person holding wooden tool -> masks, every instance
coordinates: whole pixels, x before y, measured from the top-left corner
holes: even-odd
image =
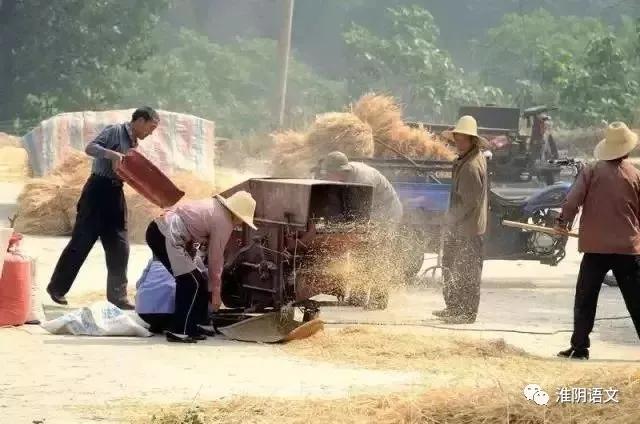
[[[448,222],[448,229],[443,252],[443,269],[444,285],[443,292],[446,309],[432,313],[450,324],[467,324],[475,322],[479,306],[481,277],[483,265],[483,236],[486,230],[488,207],[488,180],[486,159],[480,149],[488,144],[484,138],[478,136],[476,120],[470,116],[462,116],[453,130],[443,132],[444,136],[454,142],[459,153],[459,158],[454,162]]]
[[[582,206],[579,236],[579,251],[584,253],[577,281],[574,308],[574,327],[570,349],[559,352],[558,356],[575,359],[589,359],[590,335],[593,328],[600,288],[607,273],[613,271],[639,337],[640,333],[640,172],[633,164],[626,160],[629,154],[638,145],[638,136],[622,122],[613,122],[607,129],[606,138],[597,145],[594,154],[597,162],[585,168],[578,177],[566,199],[556,226],[557,232],[566,233]]]

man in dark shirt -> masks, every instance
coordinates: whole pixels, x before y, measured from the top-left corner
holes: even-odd
[[[107,280],[107,300],[123,309],[135,309],[127,298],[127,268],[129,256],[129,246],[127,230],[127,209],[123,189],[123,183],[115,171],[128,150],[138,146],[138,141],[146,138],[158,127],[159,115],[151,107],[142,107],[134,111],[131,122],[108,126],[86,147],[86,153],[94,158],[91,174],[84,187],[77,206],[77,215],[70,241],[61,254],[48,286],[47,291],[54,302],[64,305],[68,303],[65,296],[70,289],[80,269],[99,237],[104,248],[108,273]]]
[[[599,292],[606,274],[613,271],[631,318],[640,338],[640,171],[626,159],[638,142],[638,137],[621,122],[615,122],[608,127],[605,140],[601,141],[596,148],[594,155],[598,161],[581,172],[566,199],[556,229],[560,232],[565,232],[582,206],[579,236],[579,251],[584,253],[579,272],[574,303],[574,328],[570,348],[559,353],[560,357],[576,359],[589,359],[589,335],[593,329]]]

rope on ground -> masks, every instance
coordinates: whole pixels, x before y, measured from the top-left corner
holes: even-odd
[[[533,335],[554,335],[564,333],[572,333],[574,330],[558,330],[551,332],[532,331],[511,329],[474,328],[458,327],[426,323],[424,322],[375,322],[367,321],[345,320],[335,320],[333,321],[323,320],[325,325],[357,325],[380,326],[405,326],[422,327],[445,330],[469,332],[488,332],[509,333]],[[631,316],[620,316],[618,317],[613,317],[597,318],[596,321],[604,321],[628,319]]]

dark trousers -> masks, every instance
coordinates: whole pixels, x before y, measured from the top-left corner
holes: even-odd
[[[599,293],[606,274],[612,270],[618,285],[639,337],[640,337],[640,255],[601,254],[585,253],[582,260],[577,282],[574,307],[574,329],[571,341],[572,348],[583,349],[590,347],[589,335],[593,330]]]
[[[179,334],[185,334],[193,336],[198,334],[197,324],[208,324],[208,279],[197,269],[190,273],[177,276],[173,273],[167,252],[165,237],[160,231],[156,223],[152,222],[148,227],[146,233],[146,241],[153,254],[166,268],[175,277],[176,281],[175,309],[169,327],[169,331]]]
[[[122,183],[108,178],[91,175],[85,185],[77,205],[77,216],[72,232],[71,239],[63,251],[55,268],[48,287],[49,291],[58,295],[65,295],[70,289],[75,280],[80,269],[97,240],[100,239],[105,252],[107,269],[107,299],[115,304],[126,299],[127,293],[127,269],[129,257],[129,246],[127,230],[127,210]]]
[[[444,285],[443,290],[444,299],[447,309],[454,311],[456,314],[476,316],[479,308],[481,279],[483,264],[483,241],[481,236],[473,237],[459,237],[450,234],[445,240],[442,260]]]
[[[157,334],[162,333],[168,329],[169,329],[173,314],[163,313],[150,313],[148,314],[139,314],[140,318],[144,321],[150,326],[149,331],[152,333]]]

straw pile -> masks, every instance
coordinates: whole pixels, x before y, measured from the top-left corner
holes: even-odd
[[[300,132],[289,130],[272,134],[275,145],[274,174],[282,176],[306,177],[311,168],[324,156],[334,150],[343,151],[348,157],[373,157],[394,158],[403,157],[393,150],[411,158],[451,160],[455,156],[447,145],[426,130],[407,126],[403,121],[401,108],[393,97],[371,94],[367,94],[351,107],[348,113],[329,113],[318,116],[314,122],[306,131]]]
[[[22,147],[22,145],[21,138],[2,132],[0,132],[0,147]]]
[[[278,176],[306,176],[313,162],[311,155],[306,148],[306,135],[292,130],[285,131],[272,134],[272,138],[275,144],[273,166],[274,174]]]
[[[0,133],[0,182],[21,182],[26,180],[30,177],[31,173],[29,164],[27,151],[22,147],[21,138],[13,136],[4,133]]]
[[[413,158],[452,160],[454,156],[453,152],[440,140],[434,135],[422,128],[409,127],[403,120],[401,107],[396,102],[393,97],[373,94],[367,94],[352,106],[352,112],[364,122],[368,123],[373,129],[376,142],[374,157],[394,158],[402,157],[385,146],[389,146],[406,156]]]
[[[51,175],[29,181],[18,198],[17,218],[15,222],[15,229],[21,233],[55,236],[69,235],[75,222],[77,202],[90,172],[91,160],[84,153],[73,151],[64,163],[52,171]],[[129,237],[132,242],[143,242],[147,225],[161,210],[129,187],[125,185],[125,195],[127,200]],[[171,177],[175,184],[186,193],[185,200],[209,197],[215,192],[215,187],[211,184],[196,177],[192,173],[179,172]]]
[[[275,158],[274,165],[279,175],[304,176],[315,163],[332,151],[339,150],[352,157],[368,157],[372,156],[374,149],[373,133],[371,127],[352,114],[348,113],[329,113],[319,115],[306,133],[298,133],[290,130],[272,135],[275,142]]]
[[[372,155],[374,151],[374,144],[372,128],[367,124],[354,115],[349,113],[328,113],[318,116],[310,128],[307,137],[307,143],[315,157],[320,154],[326,154],[339,149],[349,156],[362,156],[367,157]]]
[[[640,409],[634,401],[640,394],[639,384],[620,372],[604,379],[595,375],[588,380],[573,384],[573,387],[616,387],[627,397],[627,402],[589,405],[581,403],[571,404],[556,404],[555,393],[551,392],[549,406],[543,407],[525,399],[520,387],[516,390],[512,388],[471,389],[463,390],[441,389],[422,392],[396,393],[385,395],[356,395],[343,399],[282,399],[251,397],[238,397],[204,404],[199,408],[185,406],[143,411],[130,410],[129,422],[140,424],[206,424],[223,423],[227,424],[264,423],[301,424],[320,421],[335,424],[495,424],[598,424],[602,423],[623,424],[634,424],[640,421]]]
[[[500,341],[484,341],[443,334],[390,333],[386,331],[347,328],[329,333],[321,333],[309,339],[292,342],[284,346],[285,351],[311,358],[381,368],[419,372],[424,376],[424,387],[413,391],[392,392],[385,395],[357,395],[342,399],[275,399],[271,397],[240,397],[203,404],[197,409],[190,406],[174,407],[157,414],[159,407],[152,411],[139,409],[139,405],[126,412],[132,422],[143,424],[222,423],[296,423],[317,422],[363,424],[372,422],[387,424],[395,423],[470,424],[504,423],[511,424],[553,424],[602,423],[628,424],[640,422],[640,406],[636,401],[640,395],[640,367],[636,365],[585,363],[543,359],[530,357]],[[556,392],[560,387],[617,389],[619,403],[585,404],[559,404]],[[544,407],[525,399],[521,390],[530,383],[539,384],[550,396],[549,405]]]

